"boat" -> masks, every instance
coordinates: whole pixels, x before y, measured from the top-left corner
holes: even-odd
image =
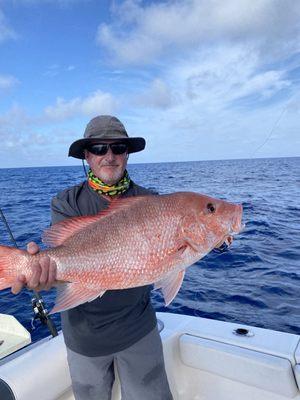
[[[164,312],[159,312],[157,315],[160,333],[162,339],[167,373],[174,400],[272,400],[300,399],[300,336],[293,334],[256,327],[197,317]],[[48,337],[30,345],[30,334],[12,317],[0,314],[0,361],[0,400],[74,400],[66,357],[66,352],[62,332],[56,337]],[[112,400],[120,400],[120,385],[117,377],[114,386]]]

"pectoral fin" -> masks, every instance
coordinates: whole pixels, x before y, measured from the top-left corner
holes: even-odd
[[[173,273],[173,274],[162,280],[155,283],[154,286],[155,289],[161,288],[164,298],[166,307],[170,304],[177,294],[182,284],[183,278],[184,280],[185,270],[181,270],[183,271]]]
[[[95,300],[97,297],[101,297],[105,292],[105,291],[94,290],[82,285],[81,283],[65,283],[57,286],[57,295],[55,305],[49,314],[53,314],[57,312],[65,311],[71,308],[73,308],[81,304]]]
[[[186,214],[182,219],[180,223],[180,234],[183,239],[188,246],[195,252],[199,252],[199,242],[200,244],[202,239],[204,240],[205,231],[202,226],[198,223],[197,224],[197,219],[195,215],[191,214]]]

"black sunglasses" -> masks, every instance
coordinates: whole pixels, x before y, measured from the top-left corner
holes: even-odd
[[[128,151],[128,147],[126,143],[113,143],[107,144],[96,144],[88,146],[87,149],[89,152],[95,155],[105,155],[108,151],[109,147],[114,155],[119,155],[123,154]]]

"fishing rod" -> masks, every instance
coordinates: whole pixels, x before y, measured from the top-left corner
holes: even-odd
[[[54,337],[58,336],[58,332],[54,323],[48,314],[48,311],[45,306],[45,303],[41,295],[35,290],[33,290],[34,296],[31,300],[32,305],[34,314],[34,316],[32,319],[32,327],[34,327],[34,320],[39,319],[43,325],[47,325],[48,328],[52,336]],[[3,222],[9,234],[11,240],[15,247],[19,249],[19,247],[2,210],[0,206],[0,215]]]
[[[82,164],[85,175],[87,178],[88,175],[84,161],[85,160],[82,160]]]

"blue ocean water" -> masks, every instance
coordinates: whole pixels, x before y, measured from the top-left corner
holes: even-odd
[[[222,253],[212,252],[204,258],[188,269],[180,292],[168,308],[164,308],[161,294],[157,291],[153,292],[152,300],[157,311],[166,311],[252,325],[292,333],[300,334],[300,172],[300,158],[281,158],[279,159],[260,159],[192,162],[129,165],[129,173],[135,182],[164,194],[179,191],[193,191],[243,204],[246,228],[235,240],[230,248]],[[50,207],[50,200],[53,195],[69,186],[84,180],[83,167],[68,167],[5,169],[0,170],[0,205],[8,221],[20,247],[25,248],[27,242],[34,240],[43,247],[40,239],[42,231],[49,225]],[[36,328],[31,330],[31,292],[24,290],[17,296],[12,295],[8,289],[0,292],[0,313],[8,313],[13,315],[31,331],[33,340],[49,335],[47,329],[37,323]],[[55,296],[55,289],[48,292],[42,292],[48,308],[52,307]],[[0,221],[1,244],[11,245],[4,224]],[[55,314],[53,318],[57,327],[61,327],[59,315]]]

